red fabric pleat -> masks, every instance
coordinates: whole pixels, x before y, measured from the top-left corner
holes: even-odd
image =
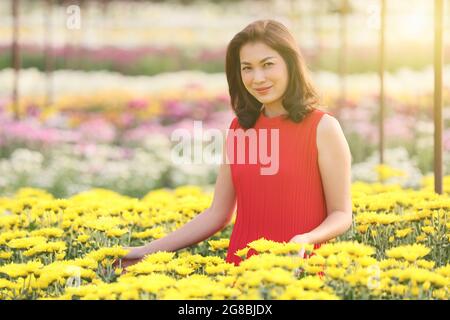
[[[270,118],[261,113],[254,127],[256,140],[246,140],[245,147],[246,162],[242,164],[237,163],[237,143],[238,139],[229,132],[227,138],[227,154],[230,161],[232,177],[237,199],[236,221],[231,236],[226,261],[238,265],[242,259],[234,254],[237,250],[245,248],[248,243],[263,237],[269,240],[280,242],[287,242],[296,235],[309,232],[321,224],[326,217],[327,211],[318,161],[318,153],[316,141],[316,134],[317,126],[322,116],[327,112],[316,109],[303,119],[300,123],[296,123],[282,116]],[[275,162],[275,156],[270,154],[271,130],[278,129],[279,135],[279,144],[278,173],[271,175],[262,175],[260,168],[270,167],[270,164],[262,164],[259,157],[260,147],[260,134],[265,133],[261,129],[266,129],[268,145],[268,156]],[[249,163],[249,151],[254,147],[250,143],[256,143],[258,154],[256,163]],[[230,126],[231,130],[242,129],[235,116]],[[247,257],[258,253],[254,250],[249,250]],[[315,244],[314,249],[318,248],[321,244]]]

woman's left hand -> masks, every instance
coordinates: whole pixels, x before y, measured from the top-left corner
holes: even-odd
[[[308,235],[309,234],[300,234],[295,236],[288,242],[303,244],[311,244],[311,240]],[[305,247],[303,246],[299,252],[299,256],[303,258],[304,258],[305,252]]]
[[[146,253],[144,245],[139,247],[124,247],[122,248],[130,251],[123,257],[118,259],[116,259],[113,263],[113,267],[116,268],[121,267],[124,269],[123,270],[122,274],[126,273],[126,268],[135,264],[139,263],[144,257]]]

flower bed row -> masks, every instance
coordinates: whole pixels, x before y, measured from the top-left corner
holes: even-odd
[[[300,244],[273,242],[261,237],[236,253],[244,258],[250,247],[258,252],[237,266],[224,261],[234,220],[225,229],[206,241],[176,252],[160,252],[149,255],[139,263],[127,268],[127,274],[113,267],[113,260],[127,254],[121,246],[138,245],[163,237],[186,223],[210,205],[213,194],[194,186],[154,190],[141,199],[127,197],[108,190],[96,189],[65,199],[57,199],[43,190],[28,188],[19,190],[13,197],[0,198],[0,298],[5,299],[279,299],[448,299],[450,295],[449,232],[450,193],[438,195],[431,191],[430,181],[426,181],[423,189],[416,191],[402,189],[397,185],[354,183],[352,187],[354,222],[352,228],[346,234],[322,246],[306,259],[299,258]],[[307,252],[311,253],[313,247],[306,245]],[[448,176],[445,183],[449,191]]]

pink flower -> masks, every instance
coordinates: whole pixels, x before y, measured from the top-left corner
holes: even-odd
[[[450,129],[448,129],[443,132],[443,147],[444,151],[450,151]]]
[[[389,137],[397,137],[402,139],[409,140],[413,139],[413,133],[411,129],[413,118],[401,115],[394,115],[394,116],[385,120],[384,128],[386,133]]]
[[[134,99],[128,102],[128,108],[131,110],[142,110],[146,109],[149,103],[147,100],[143,99]]]
[[[78,130],[82,133],[82,138],[88,141],[91,141],[109,143],[115,139],[116,133],[114,126],[102,118],[98,117],[98,118],[91,119],[81,124]]]

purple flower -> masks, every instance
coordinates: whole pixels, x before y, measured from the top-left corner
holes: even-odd
[[[31,104],[26,107],[26,115],[32,117],[38,117],[40,115],[40,111],[39,106],[35,105],[36,104]]]

